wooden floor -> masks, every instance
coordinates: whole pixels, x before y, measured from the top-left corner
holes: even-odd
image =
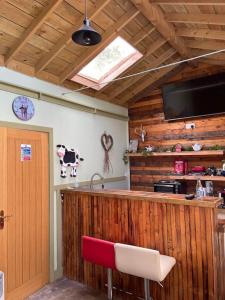
[[[66,279],[67,278],[63,278],[58,280],[53,283],[47,285],[36,293],[28,298],[27,300],[63,300],[61,299],[68,300],[103,300],[107,299],[106,294],[102,294],[92,289],[88,288],[84,285],[74,281]],[[116,300],[120,300],[125,299],[117,296],[113,298]]]

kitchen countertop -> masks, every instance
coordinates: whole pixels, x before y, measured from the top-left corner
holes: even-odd
[[[109,189],[101,190],[77,188],[65,189],[61,190],[62,193],[74,193],[87,194],[93,196],[98,196],[100,195],[104,197],[123,198],[123,199],[152,201],[156,202],[165,203],[171,203],[181,205],[185,205],[192,206],[217,208],[219,204],[222,204],[223,199],[216,197],[205,197],[200,200],[195,199],[191,200],[186,200],[185,195],[181,194],[173,194],[149,192],[142,191],[120,190],[115,189],[111,190]]]

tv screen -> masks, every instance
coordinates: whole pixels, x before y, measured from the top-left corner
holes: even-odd
[[[225,113],[225,73],[219,74],[202,78],[197,79],[179,83],[170,84],[163,86],[162,90],[163,96],[163,102],[165,118],[167,120],[171,120],[189,118],[198,116],[202,116],[218,114]]]

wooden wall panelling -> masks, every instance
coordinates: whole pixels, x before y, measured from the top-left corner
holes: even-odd
[[[215,213],[213,209],[187,206],[164,203],[155,203],[150,201],[121,199],[110,197],[85,195],[77,193],[64,193],[63,208],[63,228],[64,276],[105,291],[106,272],[103,268],[83,261],[81,255],[81,235],[87,235],[112,241],[125,243],[159,250],[163,254],[174,256],[177,262],[175,267],[164,281],[164,289],[156,283],[151,283],[151,293],[153,298],[159,300],[193,300],[197,299],[202,300],[209,299],[216,300],[225,298],[217,297],[217,289],[216,285],[220,278],[217,274],[216,264],[219,259],[218,248],[214,247],[218,242],[218,236],[215,230]],[[143,296],[143,279],[113,271],[113,284],[117,287],[133,292],[140,297]],[[131,299],[126,297],[123,293],[123,299]]]
[[[145,146],[152,145],[156,147],[171,147],[176,144],[180,143],[185,146],[190,146],[195,143],[200,143],[206,146],[212,146],[217,144],[225,146],[225,116],[213,116],[206,118],[197,118],[192,121],[196,124],[196,128],[192,130],[185,129],[185,123],[190,121],[178,121],[168,122],[164,120],[162,101],[162,97],[156,95],[137,103],[129,108],[129,115],[130,119],[129,124],[129,131],[130,139],[136,139],[135,128],[141,125],[146,129],[147,135],[144,144],[139,140],[139,147],[143,149]],[[175,158],[131,158],[130,161],[131,183],[131,188],[153,190],[153,182],[168,178],[173,172],[173,166]],[[220,169],[222,165],[220,157],[213,159],[188,158],[189,169],[196,165],[204,165],[206,168],[213,165]],[[214,187],[217,192],[224,188],[224,183],[214,182]],[[196,182],[194,181],[188,183],[188,190],[193,192],[195,187]],[[180,180],[178,176],[176,180]]]

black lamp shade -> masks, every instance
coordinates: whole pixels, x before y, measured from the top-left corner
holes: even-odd
[[[84,24],[79,30],[74,32],[72,35],[72,40],[76,43],[85,46],[89,46],[98,44],[101,40],[101,35],[93,29],[90,25],[90,21],[87,19],[86,18],[83,22]]]

